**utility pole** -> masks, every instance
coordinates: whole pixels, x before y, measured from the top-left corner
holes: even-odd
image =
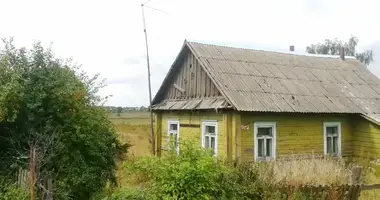
[[[155,142],[155,138],[153,120],[152,103],[151,84],[150,66],[149,57],[149,53],[148,42],[146,26],[144,10],[144,4],[149,3],[147,2],[142,4],[141,5],[142,10],[143,28],[145,37],[147,61],[148,78],[149,94],[149,102],[150,120],[151,137],[152,147],[152,152],[154,156],[156,153],[155,147],[156,148]]]

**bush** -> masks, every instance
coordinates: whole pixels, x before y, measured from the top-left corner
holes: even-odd
[[[2,185],[0,189],[0,200],[26,200],[30,199],[29,195],[27,190],[23,189],[20,188],[15,185]]]
[[[170,151],[164,156],[160,158],[154,157],[143,157],[136,160],[135,162],[125,163],[126,170],[129,178],[135,183],[139,183],[144,194],[149,195],[150,199],[240,199],[290,199],[294,200],[313,199],[336,199],[332,196],[338,195],[334,187],[317,192],[309,187],[299,187],[305,185],[309,186],[324,185],[329,185],[333,186],[347,184],[351,183],[352,165],[346,165],[343,160],[314,158],[306,159],[300,159],[296,157],[292,157],[286,160],[281,160],[265,162],[245,163],[236,164],[215,158],[210,151],[202,149],[197,142],[186,141],[181,144],[180,155],[174,151]]]
[[[16,48],[11,41],[4,40],[0,45],[0,138],[0,175],[7,176],[10,181],[18,170],[28,168],[28,157],[31,147],[35,148],[37,172],[36,179],[36,185],[42,184],[53,176],[54,199],[87,199],[100,190],[109,182],[115,182],[116,161],[126,151],[129,146],[120,144],[113,126],[108,117],[108,113],[100,106],[107,100],[98,95],[98,91],[103,85],[97,80],[98,76],[90,77],[80,71],[78,66],[69,59],[61,59],[55,56],[50,48],[45,50],[39,42],[35,43],[32,49]],[[43,194],[43,189],[37,188],[36,194]]]
[[[197,142],[190,141],[186,141],[182,144],[179,156],[175,151],[169,151],[167,155],[161,158],[153,157],[147,157],[141,158],[133,163],[125,163],[131,173],[130,175],[136,178],[145,187],[147,192],[151,195],[153,199],[250,199],[262,196],[259,191],[263,191],[263,187],[258,178],[258,167],[250,165],[243,166],[235,168],[229,163],[215,158],[210,151],[200,148]]]
[[[97,195],[98,196],[93,197],[93,200],[143,200],[150,199],[147,195],[147,193],[142,190],[134,188],[126,188],[122,189],[120,188],[116,188],[118,189],[113,189],[110,191],[106,191],[102,193]]]

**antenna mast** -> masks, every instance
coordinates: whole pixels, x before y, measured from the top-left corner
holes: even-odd
[[[146,26],[144,10],[144,4],[148,3],[150,1],[144,2],[146,3],[141,4],[142,11],[143,27],[145,37],[147,61],[148,78],[149,92],[149,102],[150,120],[151,137],[152,147],[152,152],[154,156],[156,153],[155,137],[153,123],[152,101],[151,86],[150,64],[149,59],[149,53],[148,42]]]

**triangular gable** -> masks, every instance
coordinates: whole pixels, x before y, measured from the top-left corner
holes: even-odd
[[[160,109],[156,105],[171,101],[160,108],[186,109],[198,109],[219,108],[228,106],[227,102],[216,85],[202,65],[194,54],[189,45],[185,40],[180,52],[171,67],[168,73],[154,98],[152,102],[153,106],[153,109]],[[210,102],[205,106],[203,103]],[[196,105],[198,101],[193,101],[199,99],[199,103]],[[182,105],[178,105],[180,101]]]

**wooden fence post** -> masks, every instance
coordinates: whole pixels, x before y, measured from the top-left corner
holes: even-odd
[[[30,198],[31,200],[35,200],[35,191],[36,173],[36,150],[34,144],[33,145],[30,141],[29,146],[30,146],[29,159],[29,184]]]
[[[47,181],[47,193],[46,200],[53,200],[53,180],[52,178],[48,178]]]
[[[352,173],[352,182],[354,185],[358,185],[361,184],[362,180],[362,168],[358,166],[357,166],[353,168]]]

